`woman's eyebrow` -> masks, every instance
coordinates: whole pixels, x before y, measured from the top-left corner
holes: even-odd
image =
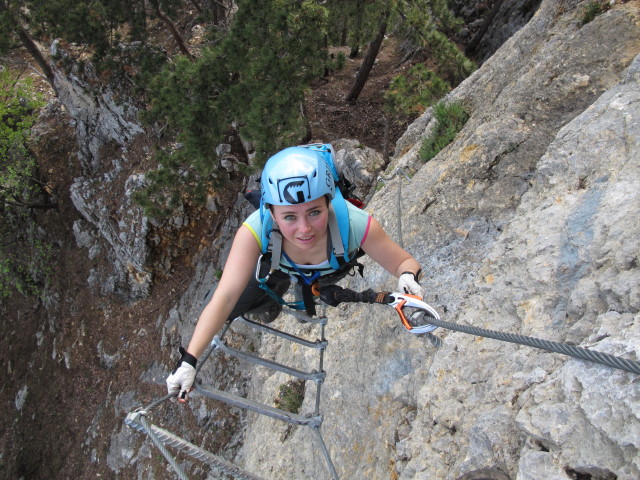
[[[303,211],[304,213],[308,212],[321,209],[323,207],[321,206],[312,206]],[[289,211],[285,210],[280,212],[281,215],[291,214],[295,214],[294,215],[299,213],[299,211],[295,210]]]

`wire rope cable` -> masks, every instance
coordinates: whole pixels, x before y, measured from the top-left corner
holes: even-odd
[[[566,355],[600,364],[640,375],[640,363],[635,361],[623,358],[609,354],[567,344],[555,342],[527,336],[485,329],[467,325],[462,325],[428,317],[424,319],[431,324],[440,327],[469,334],[532,347]]]
[[[176,460],[169,452],[165,445],[156,434],[152,429],[145,416],[140,414],[139,418],[141,424],[149,437],[173,469],[176,474],[180,480],[189,480],[187,476],[178,464]]]
[[[407,174],[404,169],[406,167],[399,167],[388,177],[378,176],[377,181],[384,184],[398,176],[398,191],[396,203],[397,211],[397,228],[398,244],[403,248],[404,248],[402,232],[402,223],[401,219],[402,215],[401,205],[402,191],[402,178],[403,176],[410,181],[410,178]]]
[[[142,431],[148,435],[174,470],[181,480],[188,480],[188,478],[184,473],[175,459],[171,455],[165,445],[170,446],[190,456],[207,464],[224,473],[232,476],[237,479],[244,480],[264,480],[263,478],[250,473],[231,463],[189,442],[166,430],[148,422],[144,411],[138,411],[128,416],[125,422],[131,427]]]

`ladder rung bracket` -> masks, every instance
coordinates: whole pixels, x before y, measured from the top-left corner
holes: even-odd
[[[322,415],[309,415],[309,416],[297,414],[276,408],[262,403],[213,388],[204,386],[199,384],[195,384],[195,391],[210,398],[241,408],[253,411],[260,414],[284,421],[291,424],[313,427],[317,427],[321,426],[323,419]]]
[[[220,338],[216,337],[214,341],[215,346],[231,356],[275,370],[301,379],[314,381],[317,383],[323,381],[326,375],[326,372],[322,371],[305,372],[249,353],[238,350],[228,346]]]
[[[252,321],[243,317],[236,317],[235,322],[239,321],[257,330],[283,338],[290,341],[310,348],[321,349],[325,349],[328,344],[328,340],[318,340],[312,341],[287,333],[257,322]]]

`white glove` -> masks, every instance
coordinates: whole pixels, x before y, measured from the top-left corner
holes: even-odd
[[[178,400],[181,402],[186,402],[186,395],[191,391],[195,379],[197,359],[186,351],[182,346],[179,350],[182,356],[173,372],[167,377],[166,382],[169,395],[178,395]]]
[[[412,272],[403,272],[400,276],[398,280],[398,288],[399,292],[404,293],[411,294],[423,298],[424,293],[422,288],[418,282],[418,278],[420,274],[420,269],[416,275]]]

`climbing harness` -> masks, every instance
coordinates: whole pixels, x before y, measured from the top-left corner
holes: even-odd
[[[398,178],[398,182],[397,209],[397,218],[398,224],[397,228],[398,242],[401,247],[404,248],[402,235],[401,214],[402,212],[401,207],[402,185],[402,176],[408,181],[412,180],[406,172],[406,167],[398,167],[389,177],[377,176],[377,182],[381,182],[385,185],[392,180],[397,176]]]
[[[309,275],[305,274],[299,266],[283,251],[282,254],[286,259],[298,275],[302,280],[305,285],[309,286],[313,284],[320,276],[320,271],[315,271]]]
[[[305,306],[304,301],[287,302],[270,287],[267,283],[273,273],[276,269],[271,268],[266,274],[262,274],[266,263],[270,263],[266,258],[264,263],[263,260],[264,255],[260,254],[256,267],[255,278],[258,283],[258,286],[272,299],[280,305],[288,307],[297,310],[304,310]]]
[[[417,297],[408,294],[384,292],[375,292],[370,289],[363,292],[357,292],[334,285],[315,290],[322,300],[330,305],[335,306],[342,302],[380,303],[389,305],[394,307],[399,315],[402,323],[409,332],[416,334],[429,333],[437,327],[469,334],[532,347],[566,355],[633,373],[640,374],[640,362],[619,357],[609,354],[567,344],[555,342],[517,334],[502,332],[448,322],[441,320],[435,310]],[[408,311],[404,312],[406,307]]]
[[[198,382],[194,383],[194,391],[206,397],[237,407],[286,422],[292,425],[305,426],[312,430],[332,480],[339,480],[339,478],[320,430],[323,420],[320,410],[321,387],[327,374],[324,370],[324,352],[328,343],[325,337],[326,317],[311,317],[301,312],[290,309],[286,311],[302,322],[316,325],[319,329],[319,339],[310,340],[252,321],[241,316],[227,323],[219,334],[215,336],[208,351],[196,368],[196,378],[205,363],[214,352],[219,352],[290,376],[305,381],[313,381],[316,386],[314,411],[306,414],[297,414],[205,385]],[[181,480],[188,478],[167,447],[171,447],[207,464],[219,471],[238,479],[261,480],[262,478],[244,470],[240,467],[189,442],[161,427],[151,423],[151,410],[176,395],[166,395],[147,406],[129,413],[126,418],[125,423],[132,428],[146,434],[157,447]],[[264,334],[271,335],[319,352],[317,369],[309,371],[300,370],[229,346],[224,339],[233,324],[241,324]]]

